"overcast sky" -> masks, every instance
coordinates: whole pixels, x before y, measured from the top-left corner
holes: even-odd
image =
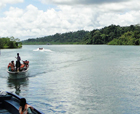
[[[140,1],[138,0],[0,0],[0,37],[9,37],[14,36],[15,38],[19,38],[20,40],[24,40],[30,38],[35,38],[44,36],[53,35],[56,33],[63,33],[73,31],[82,30],[86,30],[90,31],[94,29],[101,28],[108,26],[112,24],[123,26],[128,26],[138,24],[140,24]]]

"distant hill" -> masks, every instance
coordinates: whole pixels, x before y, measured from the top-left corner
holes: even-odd
[[[86,31],[82,30],[74,32],[70,32],[61,34],[57,33],[54,35],[37,38],[34,38],[22,41],[23,45],[32,45],[49,44],[101,44],[118,45],[140,45],[140,28],[139,24],[137,25],[133,25],[122,27],[118,25],[112,25],[105,27],[101,29],[97,29],[90,31]]]
[[[64,34],[57,33],[54,35],[46,36],[38,38],[34,38],[22,41],[22,44],[25,45],[33,45],[48,44],[79,44],[83,43],[84,36],[89,33],[89,31],[79,30],[81,31],[74,32],[62,33]]]

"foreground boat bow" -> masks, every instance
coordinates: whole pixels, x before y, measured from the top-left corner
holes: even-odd
[[[19,96],[9,92],[5,92],[4,94],[0,94],[0,113],[3,114],[19,114],[20,100],[22,97]],[[39,111],[35,108],[33,107],[35,109],[32,110],[32,114],[43,114],[43,113]]]

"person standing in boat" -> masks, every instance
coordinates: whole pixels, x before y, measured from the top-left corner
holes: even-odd
[[[19,70],[20,70],[20,65],[21,65],[20,61],[21,59],[19,55],[19,53],[17,53],[17,55],[16,60],[17,58],[16,65],[16,71]]]

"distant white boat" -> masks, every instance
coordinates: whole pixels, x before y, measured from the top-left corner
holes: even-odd
[[[39,48],[39,50],[44,50],[44,48]]]
[[[50,49],[40,48],[38,48],[32,51],[47,51],[52,52]]]

